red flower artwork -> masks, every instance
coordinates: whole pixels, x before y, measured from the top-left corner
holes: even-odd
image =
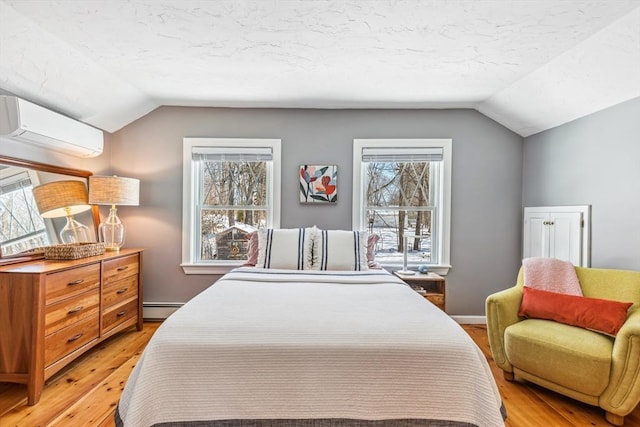
[[[333,203],[337,202],[337,166],[333,165],[329,166],[324,166],[302,165],[300,168],[300,201],[304,203],[326,202]]]

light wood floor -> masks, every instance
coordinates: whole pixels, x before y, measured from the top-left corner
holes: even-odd
[[[26,387],[18,385],[0,383],[0,427],[70,426],[84,427],[88,426],[109,427],[114,426],[113,414],[122,389],[141,352],[159,325],[157,322],[145,322],[143,332],[130,331],[114,336],[86,354],[48,381],[39,404],[30,407],[26,405]],[[491,358],[485,325],[464,325],[465,329],[484,352],[489,361],[508,413],[507,427],[611,426],[604,420],[603,410],[583,404],[536,386],[519,382],[506,382]],[[634,412],[625,418],[625,427],[640,426],[640,405]]]

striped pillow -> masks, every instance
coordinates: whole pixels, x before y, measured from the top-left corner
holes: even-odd
[[[320,270],[342,270],[353,271],[368,270],[367,251],[368,233],[359,231],[329,230],[318,230],[314,239],[313,252],[313,269]]]
[[[256,267],[261,268],[284,269],[303,270],[312,268],[312,248],[313,228],[280,229],[265,228],[258,230],[258,256]]]

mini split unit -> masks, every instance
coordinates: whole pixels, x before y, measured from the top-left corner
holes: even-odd
[[[63,115],[52,111],[14,96],[0,95],[0,135],[12,140],[28,143],[80,157],[94,157],[100,155],[103,151],[103,132],[95,128]]]

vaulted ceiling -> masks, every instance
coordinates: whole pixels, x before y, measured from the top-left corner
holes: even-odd
[[[0,89],[68,115],[112,133],[162,105],[237,107],[311,108],[474,108],[524,137],[640,96],[640,0],[592,1],[556,0],[249,0],[85,0],[0,0]]]

